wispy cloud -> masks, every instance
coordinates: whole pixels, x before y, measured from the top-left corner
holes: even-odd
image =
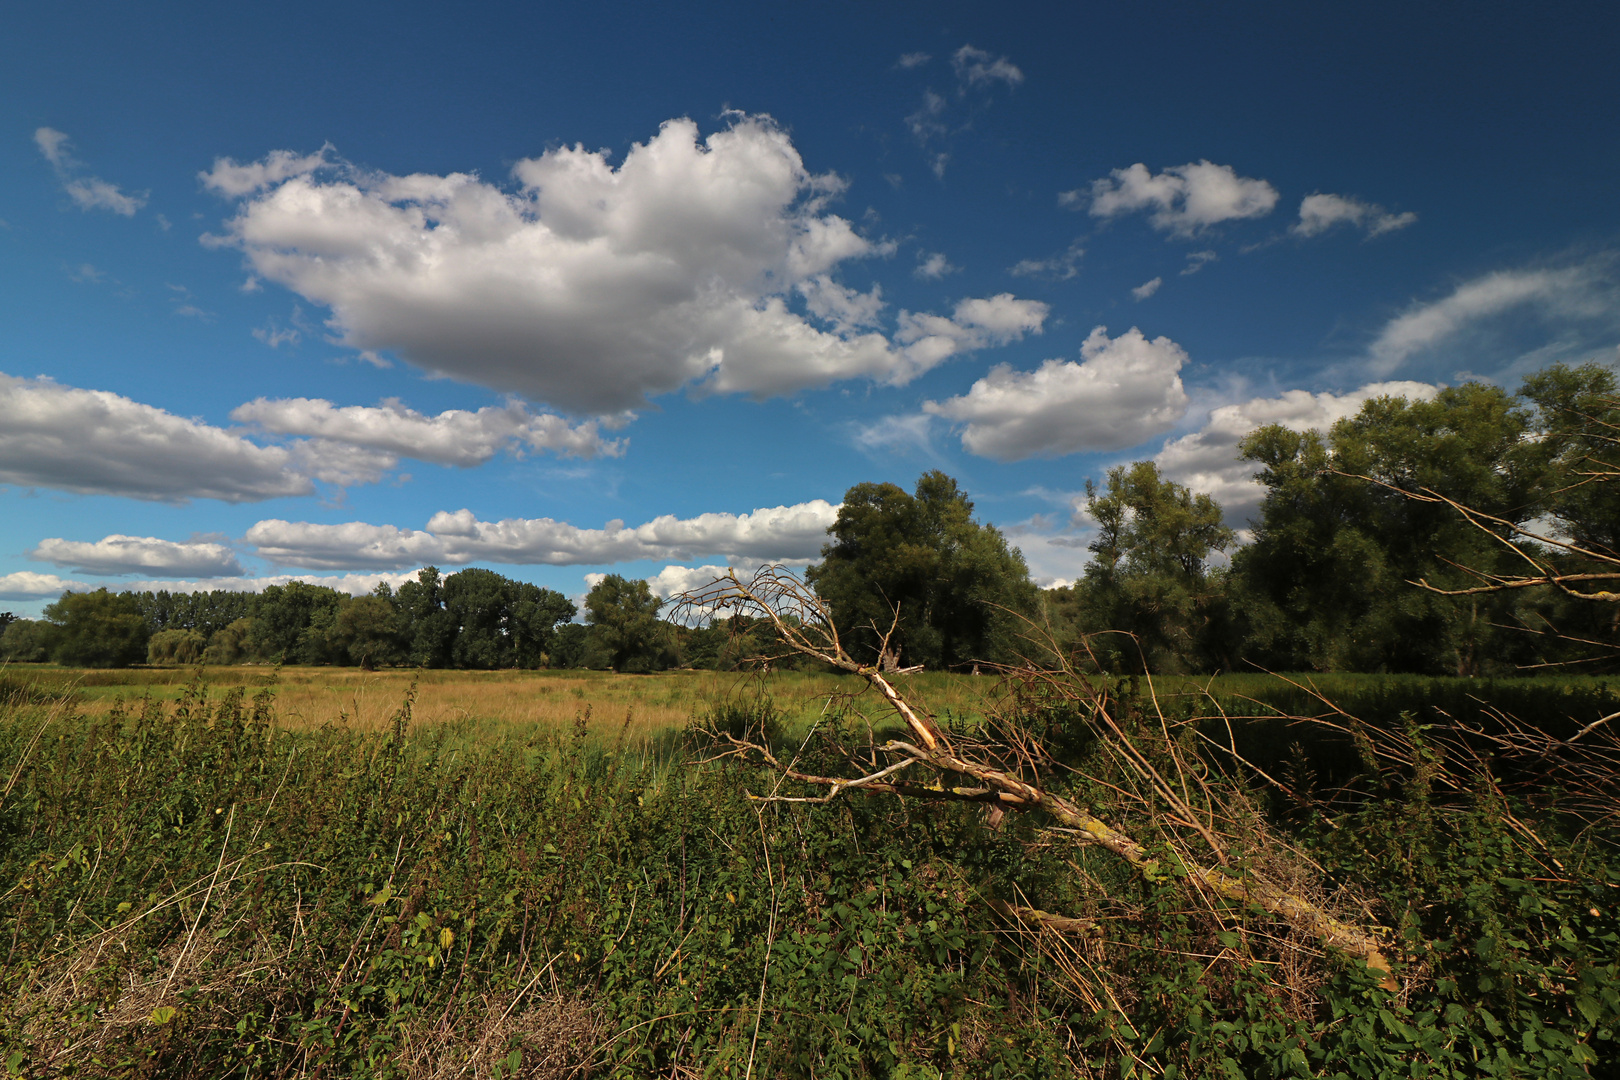
[[[1055,280],[1069,280],[1079,273],[1079,263],[1086,251],[1077,238],[1063,252],[1041,259],[1025,258],[1009,268],[1008,272],[1013,275],[1045,278]]]
[[[952,65],[959,81],[967,87],[979,87],[999,82],[1009,87],[1016,87],[1024,81],[1024,73],[1005,56],[997,56],[971,45],[963,45],[952,55]]]
[[[1620,324],[1620,292],[1601,272],[1597,262],[1565,267],[1495,271],[1462,283],[1441,299],[1415,304],[1385,325],[1368,349],[1367,368],[1376,375],[1387,375],[1419,356],[1486,330],[1499,320],[1519,312],[1556,320],[1555,334],[1576,350],[1589,347],[1593,332],[1610,336]]]
[[[906,126],[925,154],[930,169],[938,179],[943,179],[951,159],[950,143],[954,136],[971,127],[975,116],[983,112],[995,97],[996,91],[1007,92],[1020,85],[1026,76],[1007,56],[999,56],[969,44],[963,44],[950,57],[954,84],[942,92],[932,87],[925,88],[918,108],[905,117]],[[932,58],[923,53],[909,53],[902,57],[899,66],[906,69],[919,68]]]
[[[870,422],[854,425],[851,439],[859,449],[872,454],[918,453],[931,456],[935,451],[931,441],[931,418],[925,414],[885,416]]]
[[[925,280],[938,280],[949,274],[959,272],[961,268],[951,263],[943,253],[918,252],[919,263],[913,271],[915,277]]]
[[[123,216],[132,216],[146,205],[151,192],[130,193],[124,191],[117,185],[97,177],[78,177],[74,175],[81,167],[81,163],[71,154],[69,135],[48,127],[39,127],[34,134],[34,141],[41,154],[52,167],[70,198],[82,210],[104,209]]]
[[[1188,253],[1186,266],[1179,272],[1181,276],[1189,276],[1199,273],[1207,264],[1219,260],[1219,254],[1212,250],[1202,250],[1195,252]]]
[[[1294,235],[1304,238],[1314,237],[1342,225],[1348,225],[1361,230],[1369,238],[1406,228],[1419,220],[1415,212],[1393,213],[1378,205],[1339,195],[1318,193],[1307,196],[1302,200],[1299,212],[1299,220],[1288,230]]]

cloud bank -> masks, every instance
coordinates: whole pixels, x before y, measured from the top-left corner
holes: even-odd
[[[93,543],[52,538],[43,540],[27,554],[30,558],[88,574],[109,575],[166,573],[185,576],[238,577],[244,572],[232,549],[224,544],[206,541],[176,542],[154,538],[113,534]]]
[[[386,399],[377,407],[337,406],[327,400],[306,398],[274,399],[259,398],[233,409],[231,418],[274,434],[313,437],[438,464],[463,467],[478,466],[503,451],[542,450],[580,458],[621,457],[626,440],[604,439],[595,420],[573,426],[556,414],[535,414],[519,400],[471,411],[449,410],[430,417],[411,409],[397,399]]]
[[[0,575],[0,600],[35,600],[58,597],[64,590],[87,591],[93,589],[91,585],[80,581],[65,579],[53,574],[45,574],[29,571],[21,571]]]
[[[292,448],[262,447],[232,433],[112,393],[63,386],[47,378],[26,379],[0,374],[0,483],[172,502],[203,498],[242,502],[313,493],[314,486]]]
[[[253,525],[244,537],[260,556],[280,565],[313,569],[398,568],[434,563],[460,566],[474,561],[521,565],[593,565],[649,559],[688,560],[712,555],[762,561],[802,561],[817,557],[838,507],[821,499],[795,505],[758,509],[746,514],[708,513],[684,520],[667,514],[632,529],[615,520],[600,529],[583,529],[548,518],[480,522],[470,510],[436,513],[423,531],[357,522],[329,525],[271,519]]]

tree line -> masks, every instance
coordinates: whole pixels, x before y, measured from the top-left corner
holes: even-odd
[[[325,586],[296,581],[255,592],[220,590],[190,593],[156,592],[67,591],[35,621],[0,613],[0,660],[96,667],[150,664],[213,664],[264,663],[488,669],[511,668],[593,668],[638,673],[683,666],[731,668],[768,649],[764,627],[746,618],[719,618],[702,627],[677,626],[658,617],[662,604],[645,582],[610,574],[595,584],[585,599],[585,623],[574,622],[578,607],[560,593],[476,567],[445,575],[431,565],[396,589],[381,581],[370,595],[354,597]]]
[[[997,528],[981,522],[955,480],[936,470],[923,475],[911,493],[891,483],[861,483],[848,490],[819,561],[805,573],[853,656],[893,665],[964,671],[1060,649],[1107,670],[1201,673],[1246,668],[1482,675],[1535,666],[1582,663],[1580,670],[1608,670],[1620,625],[1620,603],[1598,603],[1563,586],[1467,592],[1521,572],[1527,555],[1568,575],[1605,569],[1557,546],[1565,539],[1590,552],[1620,554],[1620,488],[1614,453],[1620,439],[1620,404],[1613,371],[1596,363],[1549,368],[1528,377],[1516,393],[1481,382],[1445,389],[1429,400],[1376,398],[1323,433],[1263,426],[1242,440],[1238,454],[1255,465],[1265,494],[1244,545],[1215,500],[1164,477],[1151,460],[1119,466],[1085,488],[1084,513],[1096,529],[1084,575],[1071,585],[1042,591],[1031,582],[1024,558]],[[587,667],[630,672],[739,665],[777,645],[767,624],[722,612],[691,626],[669,621],[646,583],[610,574],[591,587],[581,624],[576,606],[561,594],[478,567],[444,575],[430,566],[394,591],[384,582],[369,596],[349,597],[325,586],[295,582],[253,593],[67,592],[36,621],[0,615],[0,659],[91,666],[139,663],[298,663],[484,668]]]
[[[1084,514],[1095,527],[1087,569],[1072,585],[1041,591],[1031,586],[1023,559],[996,529],[972,520],[972,503],[940,472],[926,474],[911,495],[892,484],[860,484],[848,492],[820,562],[808,575],[854,655],[874,663],[885,644],[900,663],[962,670],[976,661],[1017,662],[1055,648],[1111,671],[1204,673],[1239,670],[1396,672],[1472,676],[1567,664],[1586,672],[1615,670],[1620,608],[1612,557],[1620,554],[1620,406],[1613,370],[1593,363],[1549,368],[1527,377],[1516,393],[1477,381],[1442,390],[1430,400],[1379,397],[1322,433],[1265,425],[1241,440],[1239,456],[1255,464],[1264,495],[1244,545],[1215,500],[1166,478],[1151,460],[1119,466],[1085,488]],[[1503,587],[1530,562],[1595,584],[1586,592],[1551,582],[1532,588]]]

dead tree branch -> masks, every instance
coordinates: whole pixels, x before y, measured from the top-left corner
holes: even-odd
[[[955,744],[927,711],[906,697],[877,665],[858,662],[844,649],[828,606],[794,575],[779,567],[766,567],[745,581],[735,573],[677,599],[676,614],[735,611],[770,620],[783,646],[864,680],[904,724],[911,738],[890,740],[878,750],[897,756],[893,763],[854,779],[807,774],[782,761],[762,742],[728,736],[730,753],[760,761],[786,777],[829,790],[825,796],[797,798],[824,803],[847,791],[981,802],[1006,810],[1044,813],[1074,841],[1103,847],[1147,878],[1184,875],[1206,899],[1256,906],[1326,944],[1355,956],[1394,985],[1377,932],[1331,915],[1318,904],[1257,871],[1231,868],[1207,798],[1203,813],[1195,807],[1184,757],[1174,757],[1178,778],[1173,784],[1135,744],[1103,697],[1093,697],[1088,707],[1128,770],[1139,778],[1146,790],[1133,798],[1157,801],[1168,807],[1167,821],[1199,834],[1216,865],[1209,865],[1185,844],[1169,843],[1158,856],[1134,836],[1104,821],[1088,807],[1048,789],[1040,780],[1039,754],[1014,749],[1008,762],[1005,746]],[[1055,685],[1074,676],[1072,670],[1045,672],[1032,668],[1016,672],[1033,684]],[[898,777],[917,765],[933,772],[933,783],[912,783]],[[1160,713],[1164,742],[1174,750],[1174,741]]]

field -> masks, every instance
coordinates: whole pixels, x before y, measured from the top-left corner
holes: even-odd
[[[992,730],[1039,736],[1048,749],[1020,765],[1146,845],[1135,864],[1030,814],[989,815],[983,802],[950,800],[944,787],[818,802],[757,803],[750,792],[808,799],[826,791],[734,757],[688,720],[765,739],[813,773],[847,776],[867,718],[825,703],[854,683],[822,674],[617,676],[591,672],[364,672],[330,668],[92,671],[34,667],[0,670],[0,1066],[21,1076],[710,1077],[998,1077],[1615,1076],[1620,1053],[1620,860],[1615,857],[1612,773],[1598,779],[1596,812],[1578,815],[1580,790],[1537,780],[1511,788],[1434,738],[1448,717],[1489,720],[1488,701],[1509,701],[1547,727],[1588,722],[1617,697],[1608,680],[1319,679],[1319,689],[1369,722],[1338,743],[1258,702],[1324,704],[1296,685],[1260,679],[1120,681],[1106,699],[1119,726],[1106,737],[1067,686],[923,673],[902,686],[939,714],[964,748]],[[1386,977],[1277,913],[1295,908],[1210,894],[1197,867],[1223,866],[1224,881],[1273,881],[1297,904],[1377,927],[1395,969]],[[1252,762],[1293,755],[1284,794],[1195,736],[1229,730]],[[1299,775],[1345,779],[1339,795],[1318,796]],[[409,724],[399,721],[413,679],[418,683]]]
[[[120,701],[132,708],[146,698],[173,703],[198,676],[217,689],[240,687],[249,696],[269,686],[274,692],[276,725],[298,731],[333,725],[364,733],[390,728],[412,684],[416,686],[412,723],[494,734],[535,730],[570,731],[583,714],[593,738],[634,744],[680,728],[723,703],[765,695],[781,714],[784,732],[805,732],[836,695],[864,695],[864,684],[851,675],[789,671],[766,674],[684,670],[637,676],[585,670],[535,671],[390,670],[366,672],[356,668],[231,666],[209,668],[155,667],[114,670],[18,664],[0,671],[0,686],[35,687],[44,692],[71,692],[85,716],[105,716]],[[1488,680],[1334,673],[1251,674],[1206,677],[1158,677],[1140,685],[1170,703],[1185,702],[1202,711],[1237,718],[1329,714],[1337,707],[1368,720],[1387,720],[1412,709],[1424,723],[1445,717],[1473,722],[1486,701],[1537,724],[1579,726],[1620,707],[1620,676],[1565,676]],[[897,677],[905,692],[938,714],[972,723],[1002,702],[1005,689],[997,677],[925,672]],[[860,698],[856,704],[875,719],[885,719],[878,703]]]
[[[765,695],[781,713],[785,731],[804,731],[825,711],[830,696],[860,694],[864,686],[853,676],[787,671],[765,675],[689,670],[643,675],[623,675],[590,670],[528,671],[389,670],[369,673],[355,668],[234,666],[202,669],[200,676],[216,689],[240,687],[248,697],[269,686],[274,692],[276,725],[296,731],[332,725],[362,733],[388,730],[413,684],[417,687],[411,723],[423,727],[445,726],[490,737],[506,733],[565,732],[584,716],[592,738],[636,744],[680,728],[723,703]],[[76,669],[43,664],[0,668],[0,681],[45,692],[71,692],[86,717],[106,716],[118,702],[135,709],[146,699],[173,703],[200,674],[192,668]],[[937,712],[976,718],[998,689],[995,678],[923,673],[902,677],[901,683]]]

